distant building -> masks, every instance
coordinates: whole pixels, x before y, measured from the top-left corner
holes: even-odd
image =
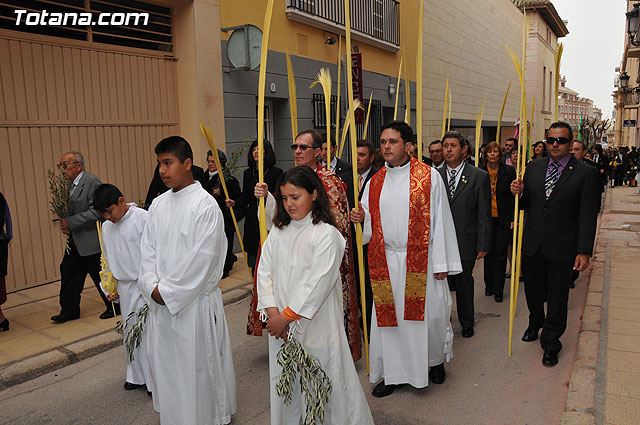
[[[581,119],[588,119],[593,118],[594,112],[593,100],[592,99],[580,97],[578,92],[572,90],[566,86],[566,77],[563,76],[560,81],[558,105],[558,119],[569,123],[576,130],[580,124]],[[600,118],[602,116],[602,112],[598,109]]]

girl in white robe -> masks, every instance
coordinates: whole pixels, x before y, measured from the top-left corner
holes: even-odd
[[[276,356],[288,336],[297,339],[312,357],[317,359],[331,381],[333,388],[325,407],[323,424],[374,424],[355,369],[344,328],[342,287],[340,277],[340,264],[345,250],[345,240],[337,229],[329,208],[329,201],[321,181],[310,167],[300,166],[287,171],[280,182],[276,192],[277,210],[273,227],[262,249],[262,254],[257,273],[258,309],[264,315],[268,315],[267,328],[269,332],[271,425],[283,424],[298,425],[304,421],[306,407],[298,376],[294,380],[292,402],[286,406],[283,398],[277,395],[275,387],[281,372]]]

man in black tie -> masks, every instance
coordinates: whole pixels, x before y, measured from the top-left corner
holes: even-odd
[[[572,157],[569,152],[573,133],[570,125],[562,121],[551,124],[546,142],[549,157],[534,160],[528,164],[523,180],[513,180],[511,190],[514,195],[521,195],[519,203],[521,209],[527,211],[527,219],[524,229],[522,251],[523,270],[527,305],[529,309],[529,325],[522,338],[526,342],[535,341],[541,328],[540,342],[544,352],[542,364],[551,368],[558,363],[558,354],[562,347],[560,339],[566,328],[568,299],[572,270],[583,271],[588,267],[592,253],[601,194],[599,177],[596,169]],[[544,307],[545,293],[548,301],[546,315]]]
[[[474,286],[473,269],[476,261],[485,257],[490,248],[492,229],[490,180],[487,172],[476,167],[463,160],[468,150],[468,146],[462,135],[455,131],[446,132],[442,141],[446,166],[438,169],[447,187],[449,203],[455,227],[455,231],[463,270],[461,274],[453,275],[448,277],[449,284],[455,288],[458,317],[462,327],[461,335],[466,338],[472,337],[474,333]]]
[[[358,185],[359,191],[358,200],[361,200],[363,191],[366,185],[370,180],[379,170],[372,165],[375,156],[374,153],[375,150],[371,142],[364,140],[357,141],[357,157]],[[367,313],[366,317],[367,321],[367,330],[369,335],[373,300],[373,296],[371,286],[368,263],[368,243],[363,248],[365,283],[365,302]],[[356,280],[360,288],[358,263],[357,259],[354,263],[356,276]],[[351,203],[353,196],[353,188],[347,193]],[[356,241],[355,232],[355,226],[352,226],[352,240]],[[359,298],[361,296],[359,288],[357,292]]]

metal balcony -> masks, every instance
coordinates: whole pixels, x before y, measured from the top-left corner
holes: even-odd
[[[398,51],[400,47],[400,21],[399,2],[395,0],[351,0],[351,17],[352,35],[354,39],[364,42],[389,51]],[[344,5],[343,0],[287,0],[287,7],[286,12],[289,19],[297,21],[329,31],[344,34]]]

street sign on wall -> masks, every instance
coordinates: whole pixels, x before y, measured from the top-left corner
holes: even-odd
[[[361,52],[351,53],[352,67],[352,77],[353,93],[354,99],[356,98],[360,100],[361,104],[364,104],[363,97],[363,77],[362,60],[362,56]],[[355,115],[355,124],[364,124],[364,111],[356,108]]]
[[[623,123],[623,127],[635,127],[636,125],[636,120],[624,120]]]

